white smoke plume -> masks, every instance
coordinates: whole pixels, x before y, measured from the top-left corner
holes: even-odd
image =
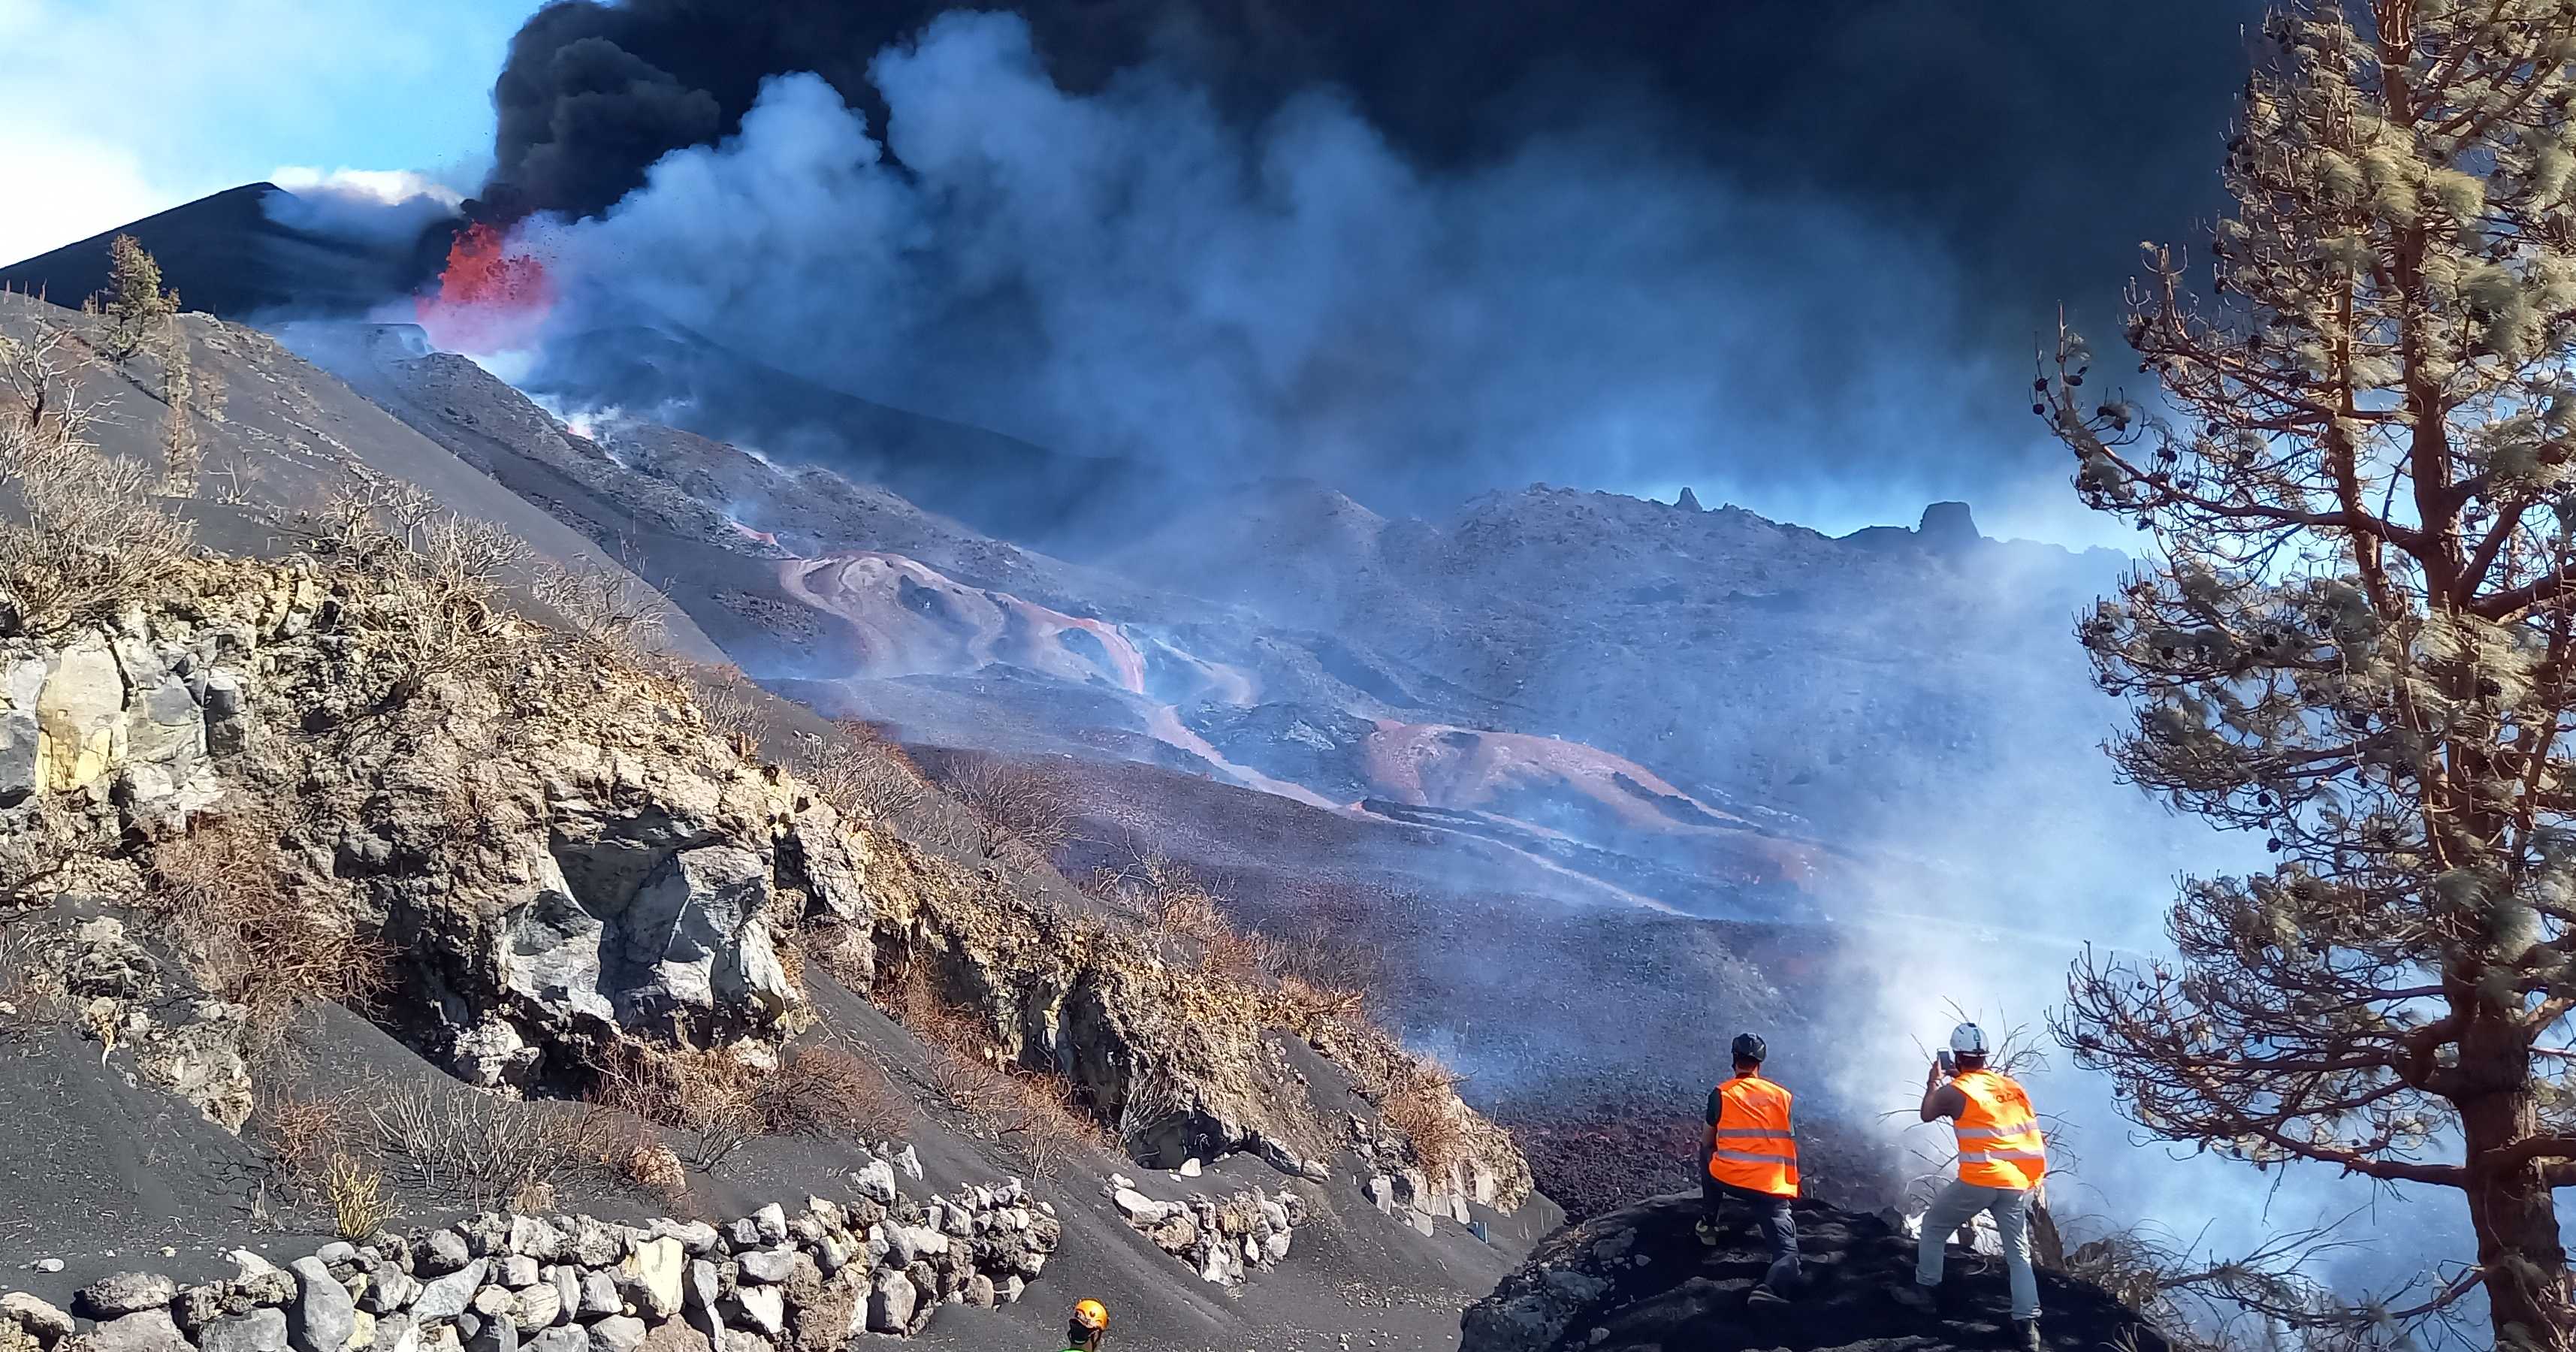
[[[459,217],[463,198],[459,191],[424,174],[402,170],[323,169],[307,166],[281,166],[270,174],[270,181],[287,192],[264,200],[271,218],[294,229],[383,248],[409,248],[431,224]]]
[[[1618,483],[1680,476],[1782,515],[1817,514],[1844,491],[1802,471],[1855,445],[1955,445],[2019,379],[1938,348],[1956,305],[1939,253],[1910,245],[1902,221],[1868,222],[1823,202],[1749,193],[1612,126],[1571,131],[1483,169],[1436,176],[1415,169],[1328,91],[1300,97],[1253,133],[1232,131],[1199,90],[1148,69],[1126,73],[1095,97],[1070,96],[1048,81],[1016,16],[952,13],[873,66],[891,120],[873,130],[818,77],[773,78],[734,139],[670,154],[605,218],[534,229],[596,322],[655,315],[839,389],[1022,436],[1055,449],[1207,471],[1311,474],[1397,508],[1441,507],[1494,482]],[[1920,476],[1902,469],[1867,486],[1871,506],[1904,514],[1945,487],[1928,453]]]

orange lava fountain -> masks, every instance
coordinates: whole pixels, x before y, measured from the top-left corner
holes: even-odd
[[[434,289],[416,298],[416,315],[434,345],[443,350],[474,353],[504,351],[528,347],[554,302],[554,289],[541,259],[516,247],[501,229],[479,221],[458,232]]]

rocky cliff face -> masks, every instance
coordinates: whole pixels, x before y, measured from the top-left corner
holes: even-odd
[[[67,869],[100,894],[129,895],[196,968],[210,1020],[229,1027],[281,982],[308,981],[307,997],[352,999],[467,1083],[512,1093],[578,1089],[628,1048],[715,1049],[762,1066],[811,1016],[798,974],[809,948],[827,946],[835,974],[865,990],[898,971],[980,1024],[1004,1061],[1059,1077],[1138,1151],[1201,1156],[1253,1150],[1291,1174],[1320,1174],[1353,1130],[1320,1105],[1309,1056],[1366,1089],[1413,1083],[1413,1062],[1385,1035],[1289,988],[1222,979],[1165,952],[1131,925],[1053,905],[847,817],[797,776],[744,754],[741,738],[711,728],[681,682],[444,592],[414,565],[388,563],[382,541],[345,555],[273,565],[207,560],[118,616],[0,638],[0,797],[24,905],[56,890]],[[1434,1115],[1460,1140],[1420,1191],[1512,1207],[1529,1193],[1529,1173],[1509,1141],[1438,1087]],[[238,1127],[249,1097],[237,1074],[195,1096],[216,1120]],[[140,987],[109,998],[108,1023],[145,1000]],[[102,937],[86,949],[94,966],[123,961]]]
[[[679,1044],[774,1045],[799,998],[781,963],[772,920],[801,906],[861,908],[854,874],[829,874],[832,847],[800,849],[826,878],[779,870],[779,840],[832,827],[794,819],[782,791],[728,753],[669,686],[535,645],[471,653],[523,662],[507,682],[443,665],[466,639],[424,634],[433,600],[405,581],[305,562],[278,567],[206,563],[172,594],[141,599],[116,619],[0,641],[8,694],[0,725],[18,728],[0,772],[22,849],[53,848],[108,870],[129,864],[147,906],[202,888],[242,913],[234,939],[277,954],[311,947],[313,927],[359,940],[336,960],[380,963],[385,1016],[470,1084],[524,1088],[567,1076],[603,1043],[628,1036]],[[276,976],[255,966],[209,972],[214,989]],[[221,966],[236,957],[200,948],[197,958]]]

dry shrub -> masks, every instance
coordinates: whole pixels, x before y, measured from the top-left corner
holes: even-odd
[[[594,1063],[593,1103],[683,1134],[685,1146],[680,1155],[693,1167],[711,1169],[763,1129],[758,1099],[760,1071],[739,1058],[721,1051],[623,1044]]]
[[[189,556],[193,532],[187,524],[155,508],[146,497],[148,474],[140,462],[102,452],[84,438],[92,414],[70,385],[59,333],[50,332],[31,343],[0,336],[0,493],[15,499],[25,521],[0,523],[0,632],[46,630],[117,608],[169,581]]]
[[[1272,945],[1261,936],[1238,930],[1225,915],[1221,899],[1184,867],[1156,854],[1140,858],[1129,871],[1130,896],[1154,930],[1192,946],[1204,971],[1244,983],[1258,984],[1270,973],[1273,957]]]
[[[2359,1212],[2338,1223],[2268,1233],[2251,1252],[2221,1255],[2150,1225],[2113,1229],[2069,1252],[2059,1270],[2104,1290],[2164,1335],[2175,1352],[2359,1352],[2425,1345],[2424,1332],[2447,1318],[2448,1305],[2472,1285],[2475,1271],[2452,1279],[2411,1307],[2376,1294],[2337,1292],[2316,1275],[2338,1255],[2372,1241],[2340,1232]]]
[[[575,641],[593,650],[631,660],[655,649],[667,625],[668,608],[666,600],[627,569],[586,561],[570,568],[549,564],[537,568],[531,593],[538,604],[558,615]]]
[[[393,1199],[385,1188],[383,1171],[351,1155],[334,1153],[324,1166],[320,1184],[333,1216],[337,1233],[347,1240],[364,1240],[380,1231],[393,1214]]]
[[[1298,900],[1279,925],[1256,925],[1270,944],[1266,965],[1283,986],[1299,980],[1315,991],[1332,991],[1333,996],[1373,1003],[1391,987],[1385,946],[1369,934],[1374,918],[1407,912],[1406,900],[1362,888],[1323,888]]]
[[[754,1108],[766,1133],[822,1138],[845,1137],[858,1140],[884,1140],[902,1135],[909,1121],[908,1107],[881,1067],[835,1045],[791,1049],[778,1071],[760,1081],[754,1093]]]
[[[44,946],[38,931],[0,924],[0,1043],[17,1044],[32,1042],[40,1030],[67,1022],[73,1017],[71,1003],[60,979],[43,956]]]
[[[1075,818],[1074,806],[1060,783],[1031,767],[985,758],[970,763],[943,786],[970,812],[979,826],[977,845],[987,859],[1025,856],[1025,862],[1043,862],[1068,841]]]
[[[1466,1163],[1474,1156],[1475,1142],[1454,1091],[1461,1078],[1433,1060],[1405,1057],[1373,1092],[1382,1119],[1406,1138],[1420,1167],[1435,1180],[1446,1178],[1453,1169]]]
[[[273,1032],[304,1006],[323,1001],[363,1006],[389,983],[390,952],[381,942],[358,934],[346,908],[302,896],[288,886],[276,863],[278,832],[274,819],[255,813],[232,812],[200,817],[187,834],[154,844],[148,862],[154,885],[145,901],[161,929],[178,943],[199,982],[210,992],[249,1009],[255,1026]]]
[[[1136,916],[1155,932],[1185,944],[1200,969],[1213,977],[1271,990],[1305,1021],[1365,1018],[1369,992],[1384,989],[1382,960],[1371,946],[1350,938],[1350,930],[1319,916],[1291,939],[1238,928],[1226,913],[1226,901],[1183,866],[1152,850],[1131,847],[1126,863],[1094,872],[1086,890]]]
[[[531,637],[501,594],[502,580],[528,563],[529,546],[500,525],[447,513],[429,493],[407,483],[371,476],[333,493],[320,510],[301,513],[287,524],[316,556],[336,559],[380,580],[383,589],[366,608],[366,627],[392,678],[385,704],[403,704],[440,676],[487,672],[522,657]]]
[[[1110,1139],[1064,1077],[1001,1064],[1001,1051],[989,1028],[968,1011],[940,1000],[919,963],[907,963],[890,975],[881,1000],[925,1046],[922,1081],[931,1098],[953,1111],[966,1133],[993,1142],[1015,1155],[1028,1174],[1052,1178],[1084,1148],[1107,1149]]]
[[[1000,1072],[1008,1090],[1009,1102],[987,1118],[994,1140],[1017,1155],[1032,1176],[1054,1178],[1085,1149],[1106,1149],[1109,1141],[1065,1077],[1010,1068]]]
[[[611,1158],[619,1174],[630,1182],[674,1203],[687,1196],[688,1184],[684,1166],[675,1153],[647,1131],[636,1134],[623,1152]]]
[[[557,1190],[551,1182],[531,1179],[525,1182],[514,1192],[507,1209],[518,1214],[533,1215],[551,1212],[557,1208]]]
[[[40,827],[0,835],[0,915],[7,915],[43,905],[57,888],[78,855],[69,842]],[[0,612],[5,612],[7,600],[0,594]]]
[[[563,1127],[581,1161],[582,1173],[625,1182],[660,1197],[672,1214],[689,1193],[685,1166],[661,1139],[654,1125],[594,1104],[585,1104]],[[519,1191],[538,1185],[534,1179]]]
[[[489,673],[512,656],[523,638],[499,592],[499,580],[528,556],[525,544],[493,523],[448,516],[427,522],[420,530],[421,549],[399,555],[409,603],[391,612],[400,623],[385,648],[403,664],[388,702],[401,704],[437,675]]]
[[[587,1114],[551,1111],[529,1103],[463,1088],[416,1084],[397,1087],[367,1111],[375,1147],[398,1185],[448,1202],[481,1207],[500,1206],[531,1185],[564,1182],[603,1161],[602,1126]]]
[[[841,735],[829,737],[797,733],[797,770],[818,795],[846,817],[883,825],[914,809],[926,795],[926,783],[904,752],[867,724],[846,720],[836,725]]]
[[[835,1045],[791,1049],[775,1071],[765,1071],[725,1052],[628,1046],[618,1050],[595,1067],[594,1104],[682,1134],[686,1163],[710,1170],[752,1137],[786,1135],[820,1138],[884,1139],[900,1134],[907,1122],[906,1105],[880,1068]],[[657,1189],[672,1185],[651,1148],[638,1141],[625,1151],[628,1175]]]
[[[290,1182],[319,1176],[331,1159],[345,1151],[350,1144],[351,1116],[346,1100],[281,1096],[261,1103],[248,1125],[252,1134],[275,1158],[280,1171]]]
[[[1371,1017],[1368,994],[1360,990],[1344,987],[1316,985],[1294,975],[1278,977],[1276,994],[1289,1010],[1296,1027],[1325,1022],[1367,1022]]]
[[[706,727],[738,753],[748,754],[757,748],[760,721],[757,688],[739,668],[727,666],[697,685],[695,702]]]

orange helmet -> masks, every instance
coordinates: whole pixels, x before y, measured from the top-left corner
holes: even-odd
[[[1107,1329],[1109,1319],[1108,1312],[1101,1302],[1088,1298],[1078,1301],[1073,1310],[1072,1318],[1074,1323],[1089,1330],[1098,1331]]]

